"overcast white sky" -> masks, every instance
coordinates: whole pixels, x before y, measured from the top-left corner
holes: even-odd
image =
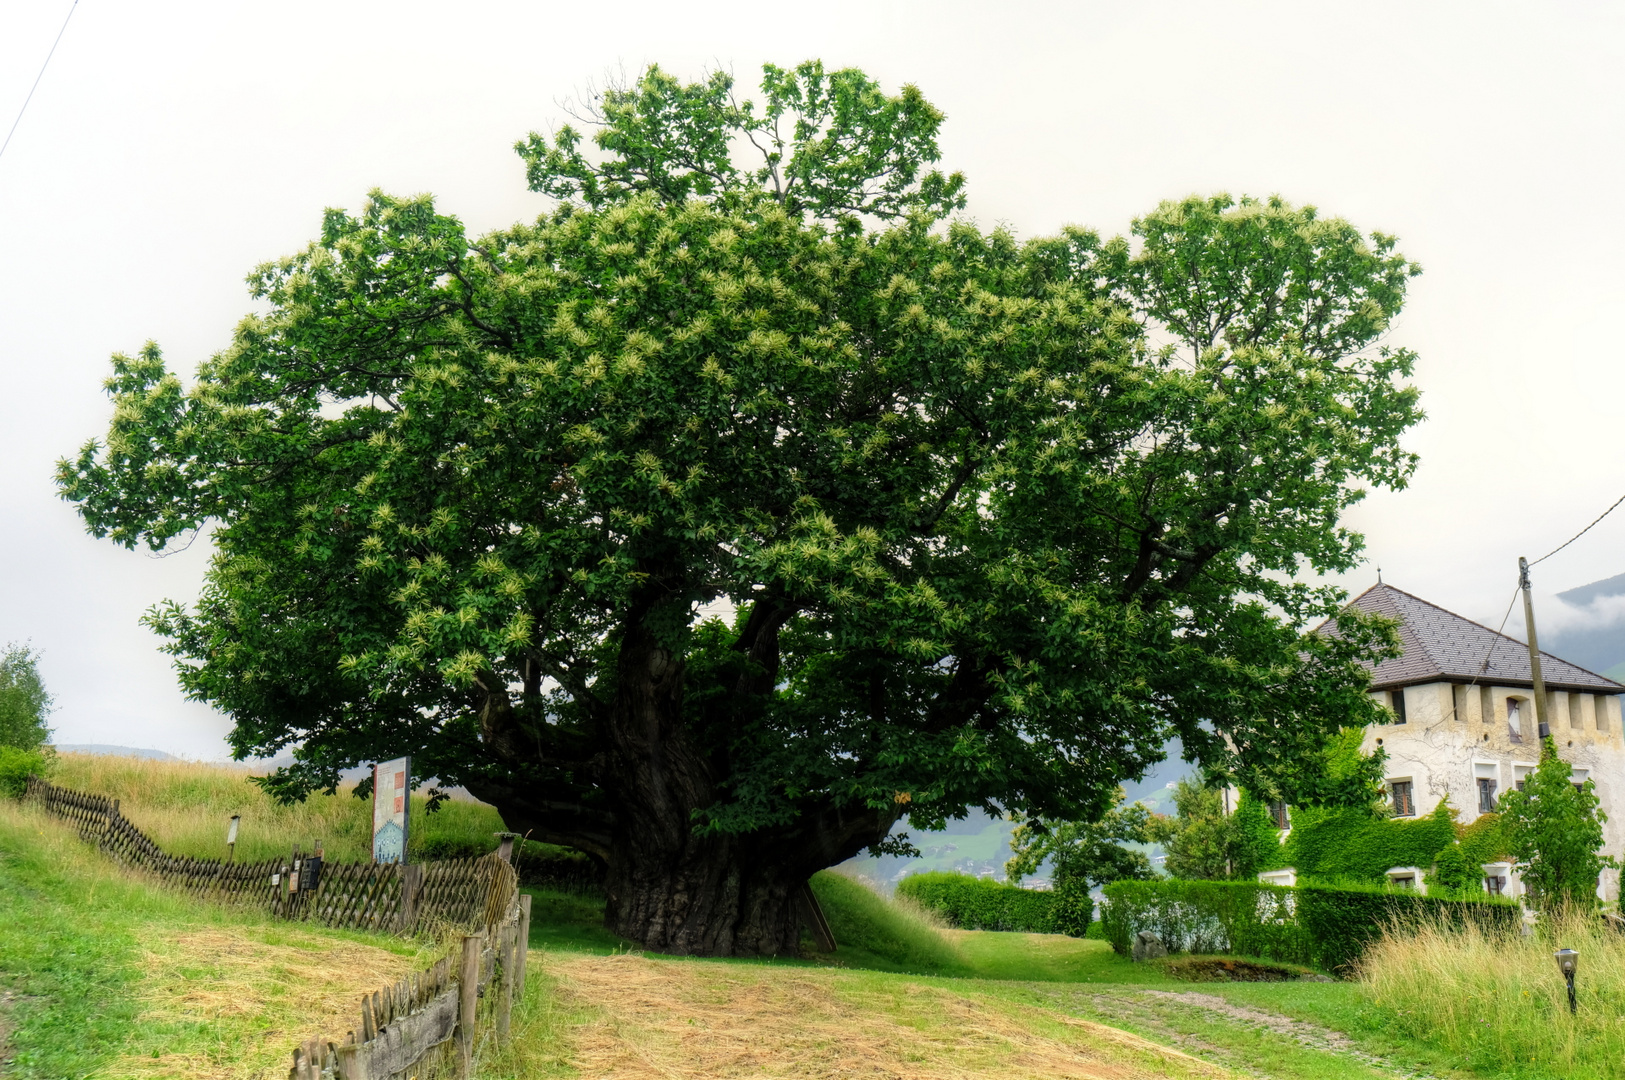
[[[1353,515],[1387,581],[1494,626],[1513,588],[1516,556],[1544,554],[1625,492],[1621,434],[1625,200],[1620,200],[1623,10],[1619,5],[1447,3],[816,3],[425,4],[395,0],[254,3],[83,0],[0,167],[0,638],[33,640],[59,704],[57,740],[146,746],[206,759],[224,757],[225,719],[182,699],[155,639],[136,620],[157,599],[193,597],[208,557],[203,545],[161,561],[89,539],[52,484],[53,461],[104,430],[110,409],[100,390],[108,355],[156,339],[185,372],[223,344],[248,303],[242,277],[258,262],[294,251],[315,235],[324,206],[357,207],[374,185],[402,194],[428,190],[477,232],[540,213],[511,143],[561,118],[556,102],[608,68],[656,62],[687,75],[729,64],[747,85],[763,61],[860,66],[892,88],[913,81],[946,112],[944,164],[968,173],[973,217],[1033,235],[1074,222],[1117,233],[1160,200],[1194,192],[1275,193],[1400,237],[1402,250],[1426,268],[1391,341],[1418,349],[1427,420],[1408,440],[1424,461],[1409,491],[1374,496]],[[0,6],[0,125],[10,126],[70,0],[12,0]],[[1537,572],[1543,594],[1625,572],[1625,510]],[[1375,579],[1370,567],[1343,582],[1355,592]]]

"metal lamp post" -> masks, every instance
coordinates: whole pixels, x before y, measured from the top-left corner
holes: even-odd
[[[1566,981],[1569,1007],[1572,1015],[1576,1011],[1575,977],[1577,966],[1578,953],[1574,950],[1566,948],[1554,951],[1554,958]]]

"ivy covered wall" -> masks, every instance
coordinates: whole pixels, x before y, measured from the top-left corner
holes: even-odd
[[[1431,814],[1417,819],[1380,818],[1360,808],[1296,809],[1293,814],[1292,831],[1282,847],[1280,865],[1295,867],[1299,875],[1323,878],[1344,878],[1375,883],[1383,882],[1387,870],[1394,867],[1432,867],[1439,852],[1458,838],[1452,809],[1443,801]]]

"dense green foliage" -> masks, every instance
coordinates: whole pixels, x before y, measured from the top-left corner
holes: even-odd
[[[1172,951],[1250,955],[1315,966],[1328,971],[1348,972],[1373,940],[1397,920],[1434,919],[1458,926],[1470,918],[1488,927],[1515,928],[1520,917],[1517,903],[1486,898],[1451,900],[1391,889],[1305,885],[1292,888],[1240,881],[1121,882],[1107,887],[1101,920],[1106,938],[1121,955],[1128,955],[1136,932],[1154,931]]]
[[[889,901],[864,883],[832,871],[816,873],[809,882],[839,947],[849,961],[856,956],[898,970],[929,973],[956,974],[965,972],[965,962],[941,931],[906,901]]]
[[[49,773],[53,757],[44,751],[37,749],[22,749],[12,746],[0,745],[0,795],[17,797],[25,793],[27,779],[32,776],[44,777]]]
[[[1054,893],[1026,889],[964,874],[943,872],[908,875],[897,887],[897,893],[936,913],[952,925],[961,929],[1038,932],[1043,933],[1057,932]],[[1074,911],[1069,916],[1068,932],[1077,931],[1072,936],[1081,936],[1090,921],[1086,916],[1079,922]],[[1069,894],[1068,904],[1076,908],[1080,903],[1076,894]],[[1080,902],[1088,905],[1092,916],[1092,903],[1084,892]]]
[[[1417,270],[1387,237],[1276,199],[1188,198],[1136,219],[1133,243],[1073,228],[1027,241],[945,218],[962,200],[960,179],[933,170],[941,116],[913,88],[890,98],[859,72],[767,68],[760,105],[736,104],[725,75],[687,86],[657,70],[599,98],[596,160],[572,131],[522,144],[532,188],[561,200],[550,214],[473,240],[429,199],[373,195],[359,215],[329,210],[314,244],[252,275],[261,307],[185,387],[154,346],[113,360],[111,428],[58,469],[61,488],[96,535],[156,549],[207,527],[218,551],[196,607],[167,604],[152,612],[190,694],[232,714],[235,753],[297,757],[271,784],[290,799],[334,783],[342,767],[399,754],[498,805],[511,828],[593,853],[624,879],[614,917],[683,937],[679,950],[777,949],[784,917],[734,943],[735,901],[757,912],[811,872],[884,840],[901,814],[930,829],[973,806],[1060,821],[1093,821],[1175,734],[1204,766],[1301,803],[1321,798],[1317,773],[1297,767],[1340,725],[1375,720],[1361,661],[1394,645],[1387,627],[1345,616],[1335,637],[1303,634],[1341,598],[1295,578],[1354,566],[1362,541],[1338,520],[1370,485],[1403,487],[1415,463],[1398,438],[1419,417],[1408,350],[1379,347]],[[699,606],[722,599],[738,619],[699,625]]]
[[[1181,779],[1174,790],[1175,815],[1149,820],[1146,831],[1149,838],[1161,843],[1167,854],[1165,868],[1172,877],[1195,880],[1251,880],[1259,871],[1283,864],[1279,835],[1268,816],[1265,805],[1243,790],[1234,809],[1227,808],[1225,791],[1196,780]]]
[[[1483,864],[1501,861],[1510,857],[1511,848],[1506,824],[1499,813],[1480,814],[1472,823],[1458,829],[1459,840],[1465,860],[1472,866],[1481,868]]]
[[[1474,865],[1468,858],[1460,842],[1451,842],[1436,855],[1432,872],[1427,879],[1428,888],[1434,893],[1442,895],[1455,895],[1467,892],[1484,892],[1482,865]]]
[[[1019,816],[1009,842],[1013,854],[1004,866],[1011,884],[1019,884],[1023,877],[1035,872],[1046,859],[1051,860],[1056,888],[1087,891],[1120,879],[1148,879],[1155,874],[1145,853],[1124,847],[1123,843],[1149,843],[1150,812],[1141,803],[1123,805],[1124,793],[1119,789],[1114,806],[1096,821],[1052,824]]]
[[[1292,830],[1283,849],[1284,864],[1295,867],[1300,876],[1346,879],[1375,883],[1384,882],[1386,870],[1395,867],[1432,868],[1439,853],[1457,839],[1453,810],[1443,800],[1429,815],[1414,819],[1396,819],[1379,816],[1359,808],[1295,809]]]
[[[1515,901],[1481,895],[1468,900],[1420,895],[1412,891],[1382,887],[1358,888],[1305,885],[1297,887],[1297,919],[1313,946],[1314,963],[1324,970],[1350,974],[1366,950],[1389,927],[1419,922],[1460,927],[1470,922],[1491,933],[1513,933],[1521,926],[1521,909]]]
[[[0,654],[0,747],[11,747],[23,750],[36,750],[48,741],[52,730],[45,723],[53,705],[52,696],[46,691],[38,671],[39,654],[28,646],[11,643]]]
[[[1501,797],[1500,811],[1508,845],[1533,905],[1547,911],[1562,907],[1594,907],[1599,876],[1604,868],[1618,865],[1614,857],[1602,855],[1604,815],[1592,779],[1576,786],[1572,781],[1572,766],[1559,757],[1551,737],[1543,740],[1540,765],[1528,776],[1523,790],[1511,790]]]

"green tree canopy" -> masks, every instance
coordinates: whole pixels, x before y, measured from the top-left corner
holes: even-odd
[[[1502,824],[1523,883],[1534,905],[1548,911],[1565,906],[1594,907],[1597,902],[1597,885],[1602,869],[1618,865],[1612,857],[1600,854],[1604,841],[1602,825],[1607,820],[1590,779],[1574,785],[1572,766],[1559,757],[1551,737],[1543,739],[1540,765],[1528,776],[1523,790],[1507,791],[1498,802]]]
[[[1278,846],[1276,833],[1262,803],[1243,792],[1233,800],[1221,786],[1198,779],[1180,779],[1174,790],[1175,816],[1153,816],[1146,825],[1147,837],[1162,845],[1166,854],[1165,870],[1175,878],[1207,880],[1248,880],[1267,865]]]
[[[1149,843],[1151,813],[1142,803],[1123,805],[1124,794],[1120,788],[1113,807],[1094,822],[1066,822],[1051,826],[1037,820],[1023,818],[1012,833],[1010,844],[1013,854],[1004,867],[1012,884],[1037,871],[1043,862],[1051,860],[1057,885],[1070,882],[1082,883],[1085,892],[1121,879],[1148,879],[1156,876],[1146,853],[1123,846],[1127,843]]]
[[[1371,484],[1403,486],[1415,462],[1397,440],[1418,417],[1409,351],[1377,347],[1416,270],[1386,238],[1278,199],[1195,198],[1162,205],[1134,225],[1135,242],[1075,228],[1028,240],[944,218],[960,201],[958,179],[931,172],[940,115],[913,89],[889,98],[858,72],[766,71],[763,106],[735,105],[723,76],[687,86],[657,70],[602,99],[595,160],[570,131],[521,144],[533,187],[560,201],[540,219],[471,239],[429,199],[373,195],[359,215],[330,209],[314,244],[252,275],[258,313],[185,385],[153,346],[113,360],[109,435],[60,465],[59,482],[95,535],[156,548],[208,526],[217,551],[197,606],[163,605],[151,614],[190,693],[231,713],[239,756],[295,748],[296,763],[269,781],[285,797],[335,783],[342,767],[411,752],[421,769],[498,804],[510,828],[584,850],[607,864],[610,925],[651,948],[708,953],[782,952],[798,935],[793,894],[810,873],[887,839],[900,817],[930,829],[971,807],[1089,821],[1176,736],[1206,766],[1294,791],[1293,766],[1339,727],[1375,720],[1361,660],[1392,645],[1391,630],[1344,616],[1337,638],[1304,635],[1340,598],[1294,577],[1354,566],[1361,544],[1338,517]],[[761,169],[734,168],[740,139],[770,148]],[[736,615],[703,622],[704,604]]]
[[[39,654],[26,644],[9,643],[0,654],[0,747],[10,747],[26,751],[35,750],[47,742],[52,732],[46,721],[53,707],[53,698],[46,690],[38,672]]]

